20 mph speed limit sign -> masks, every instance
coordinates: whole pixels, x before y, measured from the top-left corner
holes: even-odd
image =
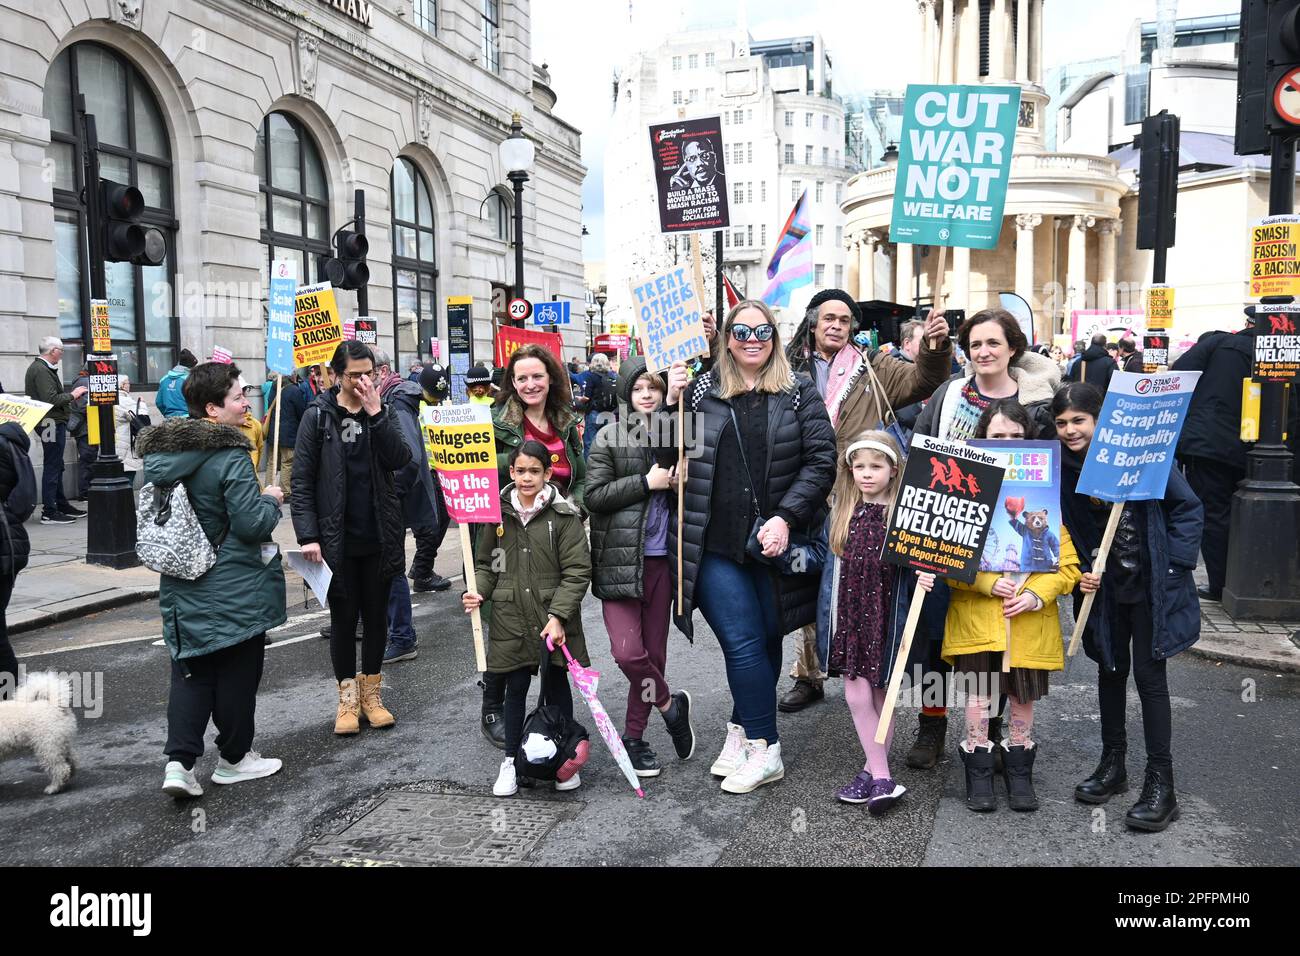
[[[1300,69],[1288,71],[1277,83],[1273,95],[1273,102],[1276,113],[1285,122],[1295,125],[1300,125]]]
[[[513,298],[508,304],[508,314],[512,320],[519,321],[525,320],[532,314],[532,308],[531,304],[528,300],[521,298]]]

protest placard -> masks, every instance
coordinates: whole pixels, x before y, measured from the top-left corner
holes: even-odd
[[[893,242],[986,249],[996,248],[1001,228],[1020,101],[1019,86],[964,86],[911,84],[907,87],[889,237]]]
[[[657,191],[661,232],[672,233],[717,229],[729,226],[729,212],[724,165],[725,150],[722,142],[720,117],[713,116],[651,126],[649,130],[653,173]]]
[[[355,340],[355,321],[352,319],[347,319],[342,321],[342,332],[344,341],[351,341]]]
[[[109,312],[109,304],[107,299],[91,299],[91,353],[106,354],[111,352],[111,336]]]
[[[1169,335],[1163,331],[1155,334],[1143,334],[1142,339],[1142,350],[1143,372],[1149,374],[1158,372],[1166,368],[1169,364]]]
[[[1147,287],[1145,302],[1145,326],[1148,331],[1163,331],[1172,327],[1175,297],[1175,289],[1171,286],[1164,284],[1153,284]]]
[[[16,422],[26,431],[30,433],[45,417],[53,405],[21,396],[0,394],[0,422]]]
[[[1055,571],[1059,566],[1059,529],[1062,523],[1060,488],[1060,445],[1059,441],[1015,440],[971,440],[970,445],[1007,455],[1008,461],[1002,484],[1002,511],[995,516],[988,529],[979,566],[979,571],[997,571],[1006,573]]]
[[[223,364],[233,364],[233,353],[229,350],[219,346],[214,346],[213,351],[210,357],[209,361]]]
[[[1144,311],[1128,310],[1072,310],[1069,345],[1077,341],[1083,341],[1086,345],[1094,334],[1104,333],[1110,341],[1117,341],[1126,333],[1136,334],[1142,328],[1145,321]],[[1066,345],[1065,350],[1068,354],[1070,348]]]
[[[703,326],[701,298],[689,267],[682,266],[662,275],[655,275],[631,284],[631,291],[637,315],[637,324],[648,371],[659,372],[668,369],[676,360],[686,361],[709,353],[709,343]]]
[[[1175,449],[1201,371],[1154,374],[1115,372],[1111,377],[1075,493],[1114,503],[1092,566],[1094,573],[1102,574],[1126,501],[1163,499],[1174,462]],[[1076,655],[1097,591],[1086,595],[1078,616],[1068,652],[1070,656]]]
[[[88,374],[88,404],[93,405],[116,405],[118,400],[118,364],[115,356],[89,358],[86,367]]]
[[[297,263],[291,260],[275,260],[272,265],[268,294],[268,321],[266,363],[267,368],[281,375],[290,375],[294,372],[293,339],[295,302],[297,288]]]
[[[1255,320],[1256,332],[1251,380],[1258,382],[1293,382],[1300,373],[1300,334],[1296,333],[1300,321],[1300,306],[1293,304],[1265,304],[1256,306]]]
[[[295,366],[303,367],[329,361],[343,338],[343,333],[333,287],[328,281],[298,288],[295,299],[294,334],[293,341]]]
[[[1251,252],[1250,275],[1251,295],[1259,298],[1277,296],[1300,297],[1300,216],[1289,214],[1266,217],[1251,224],[1249,242]]]
[[[354,323],[354,332],[356,340],[361,343],[373,346],[378,345],[377,334],[377,320],[372,317],[357,317]]]
[[[499,523],[502,519],[494,434],[490,409],[482,404],[424,406],[421,418],[430,464],[436,471],[449,515],[459,524],[464,574],[468,590],[475,591],[474,557],[468,527],[469,523]],[[480,612],[475,608],[472,617],[476,661],[479,671],[486,668]]]

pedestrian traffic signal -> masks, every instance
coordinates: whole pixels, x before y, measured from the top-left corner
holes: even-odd
[[[140,189],[100,178],[98,185],[98,197],[100,204],[102,224],[101,243],[105,261],[128,262],[138,265],[158,266],[166,257],[166,241],[160,229],[141,224],[145,203]]]
[[[1180,143],[1180,118],[1163,110],[1157,114],[1148,116],[1143,120],[1142,131],[1136,143],[1140,151],[1138,213],[1136,244],[1137,249],[1169,248],[1175,244],[1176,209]]]
[[[1275,134],[1293,134],[1300,130],[1300,0],[1275,0],[1268,7],[1267,34],[1267,62],[1266,111],[1265,118],[1269,131]]]
[[[366,258],[368,251],[368,241],[363,233],[342,228],[334,235],[335,257],[324,260],[325,275],[335,288],[348,290],[360,289],[368,284],[369,274]]]

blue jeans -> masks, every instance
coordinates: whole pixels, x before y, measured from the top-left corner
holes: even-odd
[[[595,411],[587,411],[584,417],[583,452],[584,460],[589,459],[591,447],[602,424],[600,420],[600,414]]]
[[[52,434],[52,440],[42,440],[42,506],[43,516],[51,517],[67,510],[69,503],[63,490],[62,485],[67,427],[66,423],[52,423],[52,429],[43,422],[37,426],[37,434],[44,436],[47,432],[47,427]]]
[[[776,708],[776,690],[782,662],[782,631],[778,606],[770,570],[766,566],[750,562],[739,564],[719,554],[706,551],[702,553],[694,591],[697,606],[716,635],[724,654],[728,683],[733,699],[732,723],[743,726],[747,738],[777,743]]]
[[[413,628],[411,599],[409,587],[405,574],[399,574],[393,578],[389,596],[387,610],[389,638],[402,644],[413,644],[416,640],[416,634]]]

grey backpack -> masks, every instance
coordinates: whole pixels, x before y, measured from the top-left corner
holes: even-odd
[[[192,581],[198,579],[216,563],[218,550],[228,529],[224,530],[215,545],[209,540],[190,503],[183,482],[169,485],[145,484],[141,490],[137,505],[137,554],[144,565],[164,575]]]

